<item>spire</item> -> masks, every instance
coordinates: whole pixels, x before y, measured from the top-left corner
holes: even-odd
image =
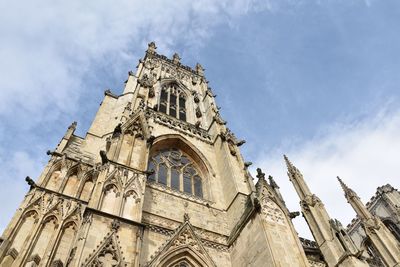
[[[337,176],[337,178],[345,194],[346,199],[350,200],[348,199],[350,198],[357,197],[358,199],[358,195],[351,189],[345,184],[339,176]]]
[[[296,171],[297,169],[291,162],[286,155],[282,155],[284,156],[284,159],[286,163],[287,168],[289,173],[293,173],[295,169]]]
[[[346,198],[348,202],[353,208],[358,216],[359,216],[361,220],[366,219],[372,218],[372,216],[360,199],[356,193],[343,182],[341,178],[337,176],[337,178],[344,192]]]
[[[382,222],[378,216],[374,215],[369,211],[355,192],[351,189],[338,177],[337,178],[345,194],[345,196],[348,202],[354,209],[363,226],[364,231],[378,252],[382,260],[386,263],[385,266],[400,266],[400,248],[394,237]]]
[[[287,167],[288,171],[287,173],[291,182],[292,182],[301,200],[305,199],[306,196],[312,195],[307,185],[304,180],[303,176],[300,171],[296,168],[288,158],[285,154],[284,157]]]

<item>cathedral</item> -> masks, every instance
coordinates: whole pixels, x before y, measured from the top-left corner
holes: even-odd
[[[379,187],[375,196],[366,205],[338,176],[338,185],[343,188],[344,196],[358,215],[346,228],[337,220],[329,216],[321,199],[310,191],[300,170],[284,155],[288,176],[298,195],[302,213],[315,240],[300,238],[291,220],[301,213],[288,210],[277,183],[258,168],[256,177],[252,177],[248,169],[251,164],[243,159],[239,147],[246,142],[235,136],[221,116],[212,90],[208,85],[203,68],[199,63],[193,68],[183,65],[177,53],[170,58],[157,53],[156,44],[151,42],[135,73],[130,71],[122,95],[117,95],[108,90],[85,137],[75,135],[76,122],[71,124],[54,150],[48,151],[49,161],[38,179],[25,178],[30,188],[0,239],[0,267],[35,266],[74,266],[195,267],[307,267],[354,267],[379,266],[400,267],[400,193],[389,184]]]

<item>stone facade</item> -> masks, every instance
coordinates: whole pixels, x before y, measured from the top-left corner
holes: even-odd
[[[355,238],[355,245],[338,221],[330,219],[319,199],[309,191],[301,174],[287,159],[289,175],[300,197],[304,215],[317,242],[299,238],[291,220],[299,214],[288,210],[276,184],[272,177],[265,178],[265,174],[258,168],[256,185],[247,169],[251,165],[242,158],[239,148],[243,143],[226,126],[200,64],[193,69],[182,64],[177,53],[170,59],[157,53],[155,43],[150,43],[144,57],[139,63],[136,73],[130,72],[122,95],[115,95],[108,89],[86,137],[75,136],[76,122],[71,125],[54,151],[49,151],[50,160],[36,182],[27,177],[27,182],[32,186],[0,239],[0,266],[120,266],[204,267],[283,266],[368,266],[367,260],[371,256],[361,250],[363,237],[358,237],[357,222],[349,229],[350,236]],[[390,209],[382,218],[389,218],[398,227],[400,197],[397,191],[390,189],[387,197]]]

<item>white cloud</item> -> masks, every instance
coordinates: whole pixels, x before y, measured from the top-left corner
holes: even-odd
[[[43,167],[41,162],[37,158],[33,158],[27,153],[23,151],[20,151],[5,153],[0,153],[1,170],[0,175],[1,186],[0,191],[0,203],[2,203],[0,221],[0,233],[2,233],[18,206],[22,201],[24,196],[29,188],[25,182],[25,178],[28,174],[32,177],[39,175],[39,170]]]
[[[398,188],[399,175],[397,171],[400,164],[399,152],[400,148],[400,110],[394,111],[383,110],[376,115],[358,121],[332,125],[321,134],[301,145],[286,145],[265,154],[258,159],[257,166],[262,166],[266,171],[274,176],[281,189],[288,207],[292,210],[300,210],[298,197],[286,175],[286,168],[282,156],[285,153],[303,174],[312,192],[318,195],[324,203],[331,217],[340,219],[344,225],[348,224],[355,214],[351,207],[346,201],[342,191],[335,177],[339,176],[352,188],[356,191],[365,203],[374,195],[377,187],[389,183]],[[299,234],[307,237],[311,237],[307,226],[302,218],[298,218],[294,221]]]
[[[0,32],[2,39],[0,46],[0,86],[2,93],[0,100],[0,115],[9,115],[17,107],[24,111],[33,112],[40,118],[50,107],[57,112],[74,112],[82,90],[82,83],[86,73],[92,69],[91,64],[103,60],[120,71],[121,65],[141,56],[146,43],[152,40],[158,41],[161,51],[168,52],[177,44],[193,47],[201,47],[212,33],[212,28],[222,22],[228,17],[240,16],[248,11],[248,6],[260,6],[255,1],[168,1],[136,1],[127,0],[114,2],[104,1],[89,2],[73,1],[63,2],[45,1],[10,4],[5,2],[0,3],[0,8],[4,11],[0,19]],[[137,53],[134,58],[133,53]]]
[[[172,1],[141,1],[124,0],[115,2],[105,1],[84,2],[80,1],[29,1],[25,3],[0,1],[0,8],[3,12],[0,18],[0,35],[3,39],[0,43],[0,117],[2,122],[0,126],[0,165],[2,186],[0,190],[1,201],[8,204],[1,211],[0,232],[25,194],[23,178],[28,174],[35,178],[42,168],[38,161],[44,159],[44,155],[34,155],[23,152],[27,143],[32,148],[51,147],[55,144],[47,144],[43,135],[45,131],[36,132],[40,126],[47,127],[59,124],[62,116],[68,115],[81,118],[80,110],[83,102],[83,96],[88,89],[84,87],[87,77],[103,79],[93,74],[96,64],[111,67],[109,73],[115,74],[128,71],[125,66],[135,67],[137,59],[143,55],[147,43],[153,40],[158,44],[160,53],[170,54],[175,46],[190,48],[192,52],[205,44],[217,25],[249,12],[250,8],[243,8],[242,3],[247,3],[246,7],[253,6],[258,9],[263,8],[254,1]],[[36,153],[45,153],[38,148]]]

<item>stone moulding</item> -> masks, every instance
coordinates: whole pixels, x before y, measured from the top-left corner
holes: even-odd
[[[169,219],[154,215],[148,214],[143,214],[143,222],[150,231],[154,232],[170,237],[174,234],[179,227],[179,223],[175,221]],[[192,226],[196,234],[200,239],[202,244],[208,247],[221,251],[225,251],[225,252],[229,251],[229,247],[227,244],[227,236],[216,233],[202,229]]]
[[[184,199],[189,200],[198,204],[205,205],[209,206],[209,205],[213,204],[212,202],[202,198],[192,195],[176,190],[171,189],[171,188],[155,182],[147,181],[147,186],[153,189],[173,195]]]
[[[196,138],[209,144],[212,144],[211,139],[212,141],[211,135],[206,131],[200,128],[196,128],[196,126],[182,121],[161,113],[151,110],[147,109],[147,113],[146,115],[153,118],[154,122],[172,129],[178,130],[177,131]]]
[[[160,60],[165,65],[169,67],[175,68],[179,67],[178,68],[187,75],[194,76],[199,78],[203,78],[203,76],[199,75],[195,70],[188,66],[184,65],[183,65],[179,62],[180,63],[176,63],[171,59],[170,59],[163,55],[160,55],[155,52],[150,54],[148,53],[147,52],[147,57],[150,58],[156,58]]]

